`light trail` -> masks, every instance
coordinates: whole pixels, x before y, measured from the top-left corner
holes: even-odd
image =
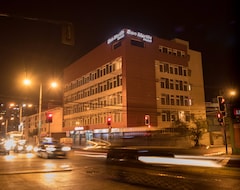
[[[163,157],[149,156],[139,156],[138,159],[140,161],[149,164],[161,164],[178,165],[196,166],[207,167],[222,167],[222,165],[212,160],[200,159],[181,158],[179,158]]]

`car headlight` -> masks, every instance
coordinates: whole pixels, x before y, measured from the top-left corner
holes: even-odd
[[[18,151],[20,151],[24,149],[24,147],[23,146],[19,146],[17,147]]]
[[[31,145],[27,145],[26,150],[28,151],[32,151],[33,150],[33,146]]]
[[[67,146],[63,146],[62,149],[62,151],[70,151],[71,149],[71,147]]]
[[[33,149],[34,152],[38,152],[39,150],[39,148],[35,146]]]
[[[4,145],[6,150],[10,150],[14,145],[14,141],[10,140],[7,140]]]

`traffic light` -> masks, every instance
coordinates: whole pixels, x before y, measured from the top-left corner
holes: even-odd
[[[72,45],[72,47],[75,43],[74,28],[73,24],[71,23],[64,23],[62,26],[62,43],[68,45]]]
[[[217,115],[218,121],[220,124],[220,126],[223,122],[223,117],[222,113],[218,112]]]
[[[52,113],[47,113],[46,116],[46,123],[52,123],[53,119],[52,121],[53,115]]]
[[[219,110],[221,112],[225,112],[226,111],[226,107],[225,100],[223,97],[224,96],[219,96],[217,97]]]
[[[107,125],[110,126],[111,126],[111,119],[110,115],[107,119]]]
[[[150,125],[150,116],[149,115],[145,115],[144,121],[145,119],[145,125]]]

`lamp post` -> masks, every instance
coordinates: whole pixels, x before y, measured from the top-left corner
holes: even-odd
[[[42,83],[40,83],[39,90],[39,102],[38,117],[38,134],[37,132],[38,141],[40,140],[41,136],[42,120],[42,95],[43,93],[42,90],[43,92],[42,87]],[[31,83],[32,82],[28,79],[25,79],[24,82],[25,85],[30,85]],[[52,82],[51,85],[52,88],[55,88],[59,85],[55,82]]]
[[[39,110],[38,117],[39,121],[38,126],[38,140],[40,140],[41,134],[41,129],[42,121],[41,123],[42,117],[41,119],[42,105],[42,83],[40,83],[39,94]]]

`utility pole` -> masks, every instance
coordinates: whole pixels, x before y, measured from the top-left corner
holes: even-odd
[[[227,119],[225,119],[227,115],[226,110],[227,112],[226,107],[226,105],[225,100],[223,96],[217,96],[218,104],[218,108],[220,115],[220,117],[218,117],[218,120],[220,124],[223,128],[224,136],[224,140],[226,152],[227,155],[228,153],[228,147],[226,127],[226,122],[225,120]]]

